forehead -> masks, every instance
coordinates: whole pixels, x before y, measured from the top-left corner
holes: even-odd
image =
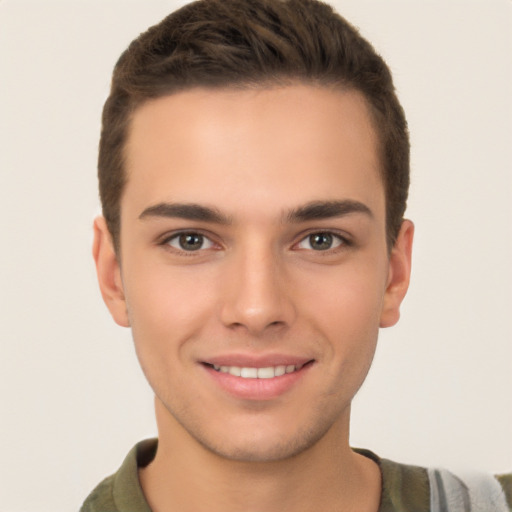
[[[206,203],[227,208],[235,205],[235,199],[245,202],[245,210],[259,206],[290,208],[310,200],[351,199],[373,203],[378,210],[383,205],[383,188],[380,175],[376,135],[365,99],[358,92],[302,85],[276,88],[237,90],[219,90],[195,89],[152,100],[142,105],[134,114],[126,147],[127,184],[121,208],[133,207],[132,216],[152,203],[171,201]]]

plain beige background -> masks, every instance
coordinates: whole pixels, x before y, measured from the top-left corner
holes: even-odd
[[[115,59],[134,37],[180,4],[172,1],[51,1],[0,0],[0,312],[1,316],[0,387],[0,510],[10,512],[77,510],[85,496],[99,480],[116,469],[133,443],[155,434],[151,394],[135,359],[129,332],[113,324],[97,290],[90,251],[92,218],[98,212],[95,173],[100,114]],[[416,464],[473,467],[491,471],[512,471],[512,97],[512,2],[508,0],[377,1],[349,0],[333,3],[372,41],[391,66],[412,134],[412,188],[408,215],[417,226],[412,285],[398,326],[382,333],[374,367],[354,405],[352,444],[372,449],[382,456]]]

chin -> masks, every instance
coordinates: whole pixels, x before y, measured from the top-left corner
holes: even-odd
[[[317,428],[304,431],[288,432],[277,435],[276,428],[266,434],[260,430],[251,432],[245,431],[242,436],[233,434],[229,438],[213,441],[202,436],[195,436],[197,441],[210,452],[225,459],[241,462],[277,462],[295,457],[315,446],[325,435],[328,428]]]

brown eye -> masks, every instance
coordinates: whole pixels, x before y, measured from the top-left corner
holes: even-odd
[[[199,233],[189,232],[191,233],[181,233],[172,237],[168,240],[167,244],[176,249],[189,252],[193,251],[197,251],[203,249],[208,249],[213,246],[213,242],[203,235]]]
[[[304,238],[297,246],[301,249],[307,249],[317,251],[324,251],[338,247],[346,242],[339,236],[332,233],[326,232],[316,232],[318,233],[313,233]]]

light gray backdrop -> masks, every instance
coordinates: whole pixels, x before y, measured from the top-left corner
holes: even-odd
[[[0,324],[1,340],[0,363],[0,499],[1,509],[10,512],[77,510],[84,497],[99,480],[116,469],[133,443],[155,433],[151,393],[136,363],[129,332],[113,324],[97,290],[90,249],[92,217],[98,212],[95,173],[100,114],[115,59],[133,37],[183,2],[166,1],[51,1],[0,0]],[[383,332],[373,369],[354,406],[352,444],[373,449],[382,456],[415,464],[476,467],[491,471],[512,470],[512,150],[512,2],[508,0],[377,1],[349,0],[334,3],[371,40],[389,62],[409,120],[412,137],[412,187],[409,214],[417,228],[412,285],[399,326]]]

